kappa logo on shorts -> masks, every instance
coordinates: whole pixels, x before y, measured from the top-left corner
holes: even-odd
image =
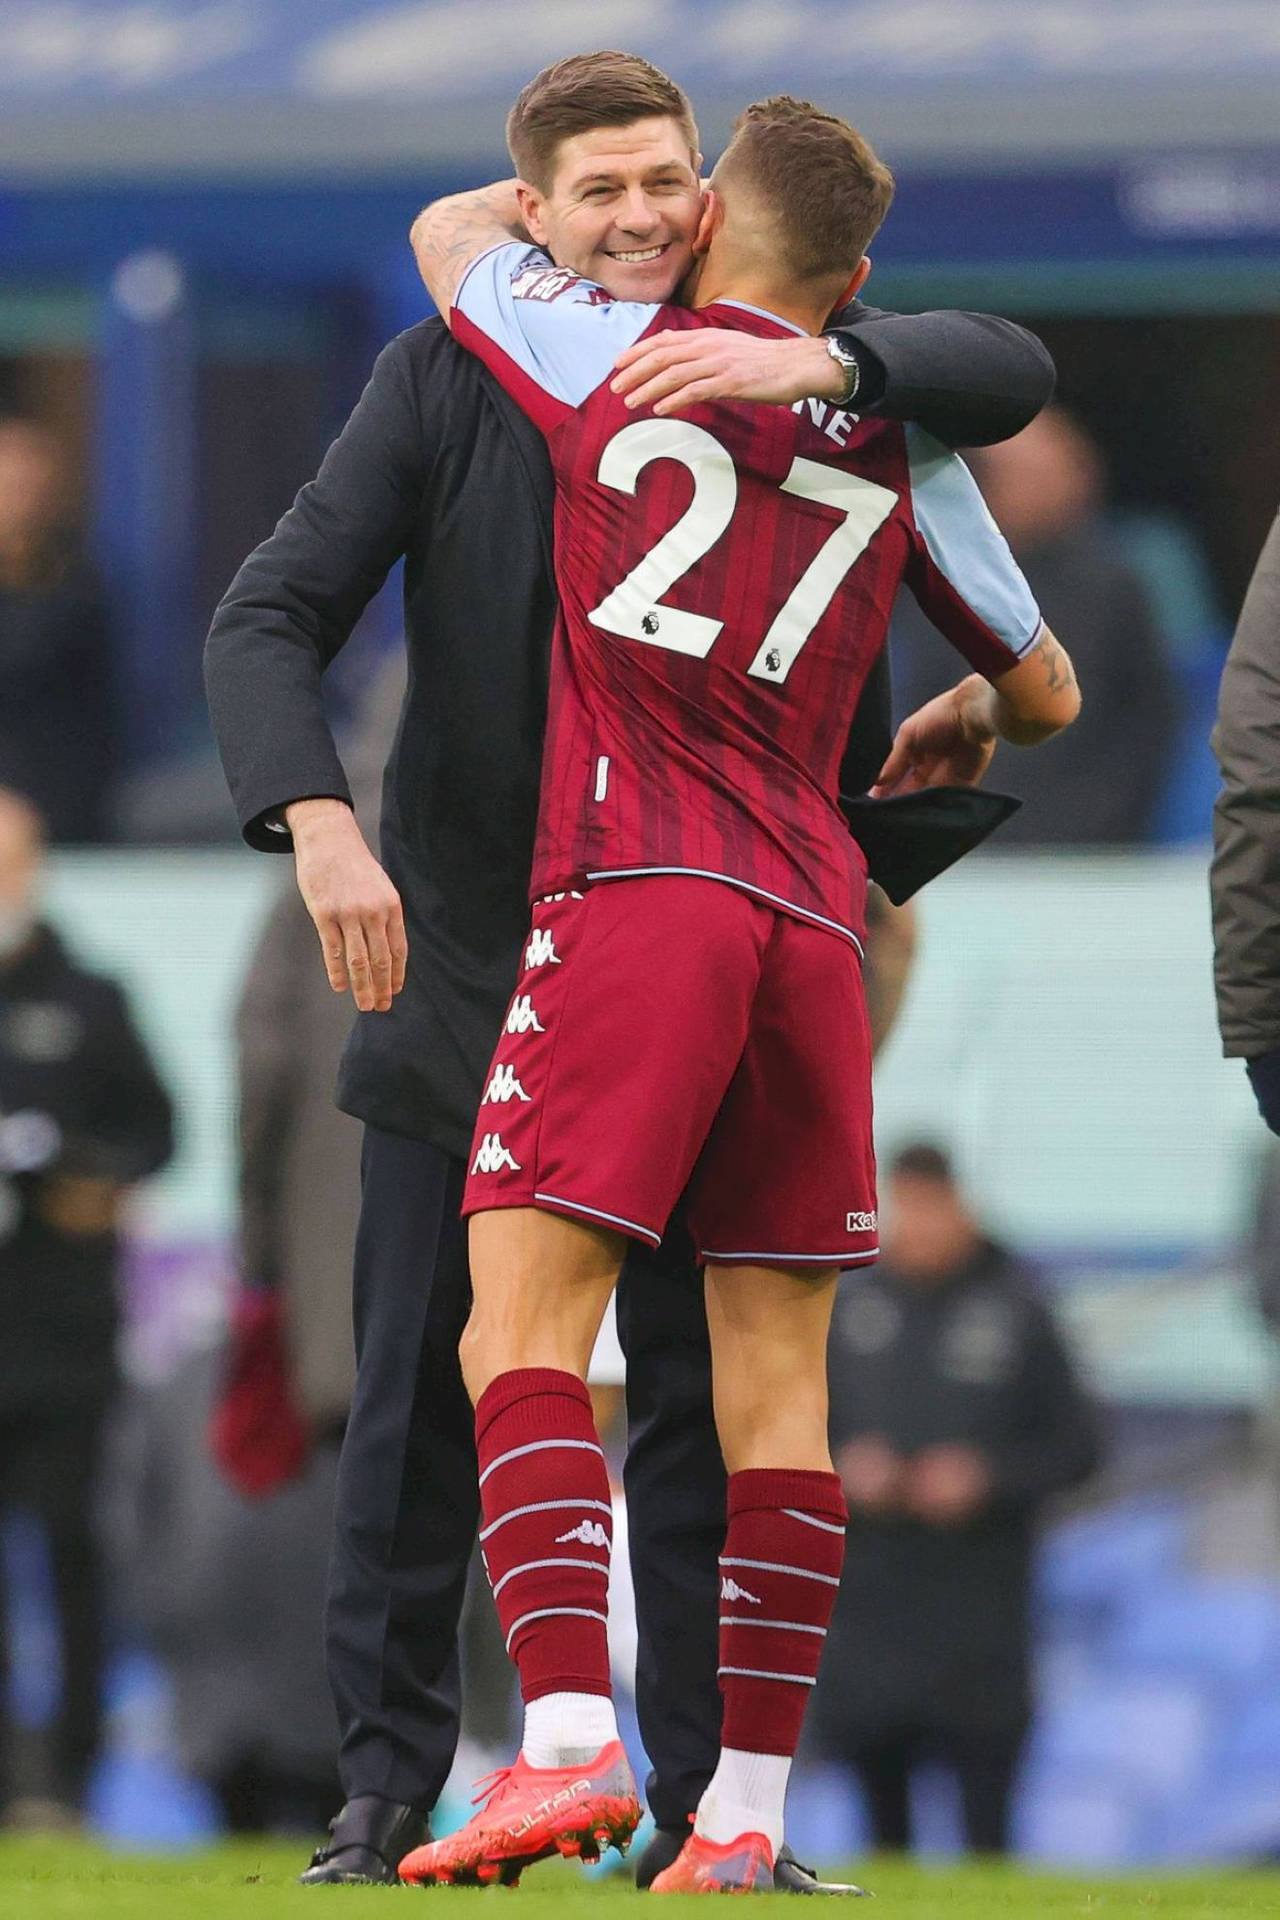
[[[531,1099],[516,1076],[511,1065],[499,1065],[495,1068],[481,1104],[505,1104],[514,1098],[526,1103]]]
[[[742,1588],[732,1577],[722,1575],[722,1581],[720,1597],[731,1602],[737,1602],[744,1601],[757,1606],[761,1604],[759,1597]]]
[[[878,1213],[874,1211],[848,1211],[846,1218],[846,1231],[850,1233],[876,1232],[878,1228]]]
[[[480,1173],[495,1173],[505,1168],[514,1171],[523,1170],[502,1142],[499,1133],[485,1133],[476,1155],[471,1171],[473,1175]]]
[[[526,994],[515,999],[509,1012],[506,1023],[506,1033],[516,1035],[521,1035],[531,1030],[542,1034],[546,1031],[532,1006],[531,996]]]
[[[560,965],[561,961],[555,950],[553,934],[549,929],[533,929],[525,955],[525,969],[535,969],[547,964]]]
[[[601,1523],[585,1519],[574,1528],[556,1538],[556,1544],[563,1544],[572,1541],[578,1541],[585,1545],[606,1548],[610,1545],[610,1537]]]

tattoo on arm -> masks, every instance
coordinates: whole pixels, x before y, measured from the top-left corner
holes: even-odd
[[[1048,688],[1051,693],[1058,693],[1076,685],[1075,675],[1070,660],[1065,651],[1056,640],[1048,639],[1045,644],[1045,658]]]
[[[415,222],[410,237],[420,274],[442,315],[447,321],[459,285],[472,262],[488,249],[509,239],[528,239],[518,211],[514,182],[502,182],[494,186],[445,198],[424,209]]]

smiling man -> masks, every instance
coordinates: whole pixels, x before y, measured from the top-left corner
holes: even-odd
[[[334,989],[351,990],[360,1014],[343,1066],[339,1103],[365,1122],[363,1216],[354,1260],[358,1379],[340,1465],[327,1634],[347,1802],[305,1879],[311,1884],[395,1879],[397,1863],[421,1838],[453,1760],[458,1721],[457,1624],[478,1510],[473,1419],[456,1356],[470,1288],[460,1209],[471,1133],[523,950],[555,599],[551,573],[552,478],[542,437],[497,381],[432,318],[391,342],[316,478],[240,571],[215,616],[205,660],[211,711],[245,837],[257,849],[292,854]],[[637,1703],[654,1772],[648,1793],[669,1859],[716,1761],[721,1707],[716,1681],[717,1545],[723,1533],[724,1475],[712,1423],[706,1321],[687,1239],[678,1225],[660,1252],[634,1248],[619,1294],[630,1425],[627,1472],[639,1632]],[[974,315],[880,316],[861,308],[840,338],[860,383],[857,403],[967,445],[1015,433],[1049,397],[1053,367],[1038,342],[1011,323]],[[688,103],[676,85],[635,56],[601,52],[558,63],[522,95],[530,133],[563,114],[576,134],[668,119],[680,136],[666,157],[687,171],[680,191],[641,181],[645,203],[609,216],[592,278],[621,292],[620,276],[656,271],[644,258],[662,235],[665,298],[688,268],[699,209]],[[368,600],[403,554],[409,689],[385,783],[379,860],[361,838],[324,709],[322,678]],[[717,375],[835,399],[852,378],[815,340],[752,341],[773,360]],[[873,781],[888,745],[887,693],[873,688],[850,738],[841,785],[856,794]],[[815,1881],[783,1854],[776,1884],[809,1894]],[[529,1030],[537,1008],[511,1007],[510,1030]],[[819,384],[794,386],[804,365]]]
[[[623,125],[600,124],[599,114],[608,110],[608,84],[595,88],[589,100],[566,99],[562,84],[540,74],[521,95],[508,121],[508,139],[519,176],[537,190],[555,228],[554,258],[577,274],[605,285],[619,298],[648,302],[668,299],[673,284],[689,269],[691,244],[701,209],[699,137],[686,99],[671,83],[652,82],[652,114]],[[618,87],[619,110],[634,111],[634,89]]]

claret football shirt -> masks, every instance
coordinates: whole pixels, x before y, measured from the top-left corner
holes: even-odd
[[[863,681],[885,640],[895,593],[904,579],[942,633],[988,678],[1006,672],[1036,643],[1042,624],[1036,604],[962,461],[918,429],[867,419],[815,400],[787,407],[717,402],[667,420],[629,409],[609,389],[617,354],[649,331],[717,326],[773,338],[799,331],[785,320],[728,300],[694,311],[621,302],[522,243],[495,247],[473,263],[457,294],[450,323],[458,340],[478,355],[545,434],[556,479],[555,563],[561,610],[555,644],[532,897],[626,876],[678,873],[721,879],[857,942],[864,923],[865,863],[837,805],[839,764]]]

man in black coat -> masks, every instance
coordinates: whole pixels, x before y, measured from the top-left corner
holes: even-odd
[[[392,341],[317,478],[240,572],[215,616],[205,660],[215,730],[246,839],[263,850],[293,851],[333,986],[351,985],[360,1013],[340,1074],[339,1104],[366,1122],[363,1209],[354,1270],[358,1381],[341,1466],[328,1626],[330,1668],[342,1729],[341,1767],[347,1803],[305,1880],[393,1879],[395,1864],[419,1840],[451,1765],[458,1719],[456,1627],[478,1507],[472,1419],[455,1352],[470,1300],[459,1200],[484,1073],[509,1002],[524,934],[555,598],[550,559],[553,488],[543,439],[487,373],[434,319]],[[705,1321],[689,1245],[677,1227],[658,1253],[632,1252],[619,1294],[619,1324],[628,1359],[628,1485],[639,1620],[638,1708],[654,1770],[648,1794],[668,1852],[642,1864],[645,1880],[677,1850],[718,1751],[716,1554],[723,1534],[724,1477],[711,1412]],[[1053,370],[1038,342],[1007,323],[958,314],[899,318],[860,308],[845,317],[841,368],[811,339],[769,343],[768,399],[858,390],[858,405],[918,420],[952,441],[988,440],[1016,430],[1048,397]],[[384,785],[380,868],[361,840],[321,702],[321,675],[398,556],[404,554],[409,689]],[[859,793],[873,781],[889,745],[887,690],[880,679],[847,756],[845,787]],[[671,281],[681,278],[697,212],[691,206]],[[812,1892],[813,1880],[784,1860],[779,1883]]]
[[[845,1277],[835,1311],[829,1354],[832,1452],[850,1504],[846,1564],[814,1709],[822,1743],[855,1770],[867,1791],[876,1846],[903,1850],[909,1841],[909,1776],[920,1761],[941,1760],[953,1767],[960,1786],[967,1844],[978,1853],[1006,1851],[1011,1791],[1031,1715],[1031,1576],[1035,1523],[1046,1499],[1086,1477],[1099,1458],[1096,1421],[1045,1306],[1036,1298],[1025,1263],[980,1231],[939,1148],[924,1143],[901,1149],[890,1167],[885,1255],[875,1270]]]
[[[78,967],[36,909],[42,826],[29,801],[0,789],[0,1328],[0,1506],[34,1510],[46,1535],[56,1598],[62,1669],[61,1701],[53,1736],[52,1776],[41,1796],[73,1811],[80,1807],[101,1732],[101,1585],[92,1519],[102,1425],[115,1384],[117,1213],[124,1190],[164,1166],[174,1148],[171,1105],[116,983]],[[7,1793],[30,1796],[33,1783],[12,1781]]]

